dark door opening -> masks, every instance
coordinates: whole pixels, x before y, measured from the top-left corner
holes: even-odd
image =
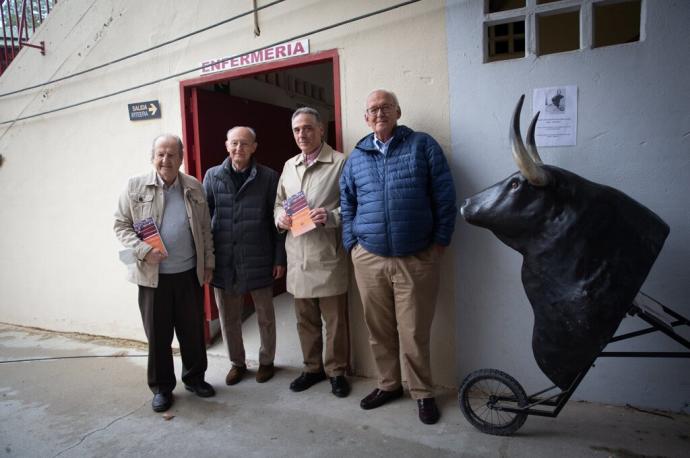
[[[188,173],[202,180],[208,168],[219,164],[228,156],[224,145],[227,131],[234,126],[250,126],[256,131],[258,147],[254,157],[256,161],[281,173],[285,162],[299,152],[291,133],[291,116],[294,110],[302,106],[310,106],[319,110],[323,117],[326,130],[326,141],[337,149],[341,150],[339,79],[337,55],[334,50],[315,55],[286,60],[278,63],[238,70],[181,82],[181,95],[183,107],[183,140],[185,144],[185,164]],[[216,304],[211,291],[206,287],[204,305],[206,320],[205,334],[208,344],[218,332]],[[285,291],[285,278],[275,284],[274,296]],[[252,310],[251,300],[248,294],[246,300],[248,313]]]

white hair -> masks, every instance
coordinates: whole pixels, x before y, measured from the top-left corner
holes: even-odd
[[[391,91],[385,89],[379,88],[380,89],[375,89],[369,92],[365,100],[368,100],[371,95],[377,92],[381,92],[391,97],[396,107],[399,107],[399,104],[398,99],[395,93]]]
[[[176,135],[168,133],[162,133],[155,137],[152,143],[151,154],[151,160],[153,160],[155,147],[157,141],[162,138],[170,138],[174,140],[177,144],[180,158],[183,159],[183,143],[180,137]]]
[[[253,141],[256,142],[256,133],[254,129],[250,127],[246,126],[235,126],[228,130],[226,134],[226,139],[228,138],[233,131],[242,128],[247,129],[250,133],[253,138]]]

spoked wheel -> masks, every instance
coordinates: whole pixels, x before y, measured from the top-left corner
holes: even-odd
[[[527,397],[524,390],[514,378],[504,372],[493,369],[482,369],[471,373],[465,378],[459,390],[459,397],[460,409],[467,420],[474,426],[481,431],[488,434],[504,436],[510,435],[519,429],[526,420],[527,414],[501,410],[505,408],[520,408],[527,405]]]

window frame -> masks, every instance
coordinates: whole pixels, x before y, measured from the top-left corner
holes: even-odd
[[[483,0],[483,41],[482,45],[483,51],[483,63],[490,63],[501,62],[530,57],[541,57],[538,48],[538,26],[537,15],[554,14],[579,10],[579,48],[565,52],[576,52],[585,50],[598,49],[593,46],[594,36],[594,4],[605,3],[605,4],[626,2],[628,0],[562,0],[538,5],[536,0],[526,0],[525,7],[504,11],[489,13],[489,0]],[[488,30],[490,26],[517,21],[525,21],[525,53],[523,57],[490,59],[489,52],[490,43]],[[645,41],[645,28],[646,0],[640,0],[640,38],[638,42],[617,44],[612,46],[631,45]],[[561,52],[543,55],[552,56]]]

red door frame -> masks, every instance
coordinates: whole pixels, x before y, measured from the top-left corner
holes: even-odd
[[[330,61],[332,65],[335,117],[335,150],[342,151],[342,134],[339,60],[337,50],[328,50],[316,53],[269,63],[232,70],[180,81],[180,102],[182,118],[182,138],[184,146],[184,161],[186,173],[195,177],[201,181],[203,179],[200,158],[198,116],[194,109],[197,105],[193,88],[211,83],[244,77],[250,75],[291,68]],[[205,321],[204,326],[205,342],[210,345],[210,321],[218,316],[211,303],[211,290],[207,284],[205,288],[204,309]]]
[[[342,133],[339,60],[337,50],[329,50],[307,55],[279,61],[216,73],[211,75],[180,81],[180,104],[182,111],[182,138],[185,148],[184,160],[187,173],[201,180],[200,152],[198,146],[198,129],[197,118],[194,108],[195,104],[192,99],[193,93],[192,88],[220,81],[240,78],[250,75],[285,69],[328,61],[332,63],[333,82],[335,117],[335,126],[336,150],[342,151]]]

